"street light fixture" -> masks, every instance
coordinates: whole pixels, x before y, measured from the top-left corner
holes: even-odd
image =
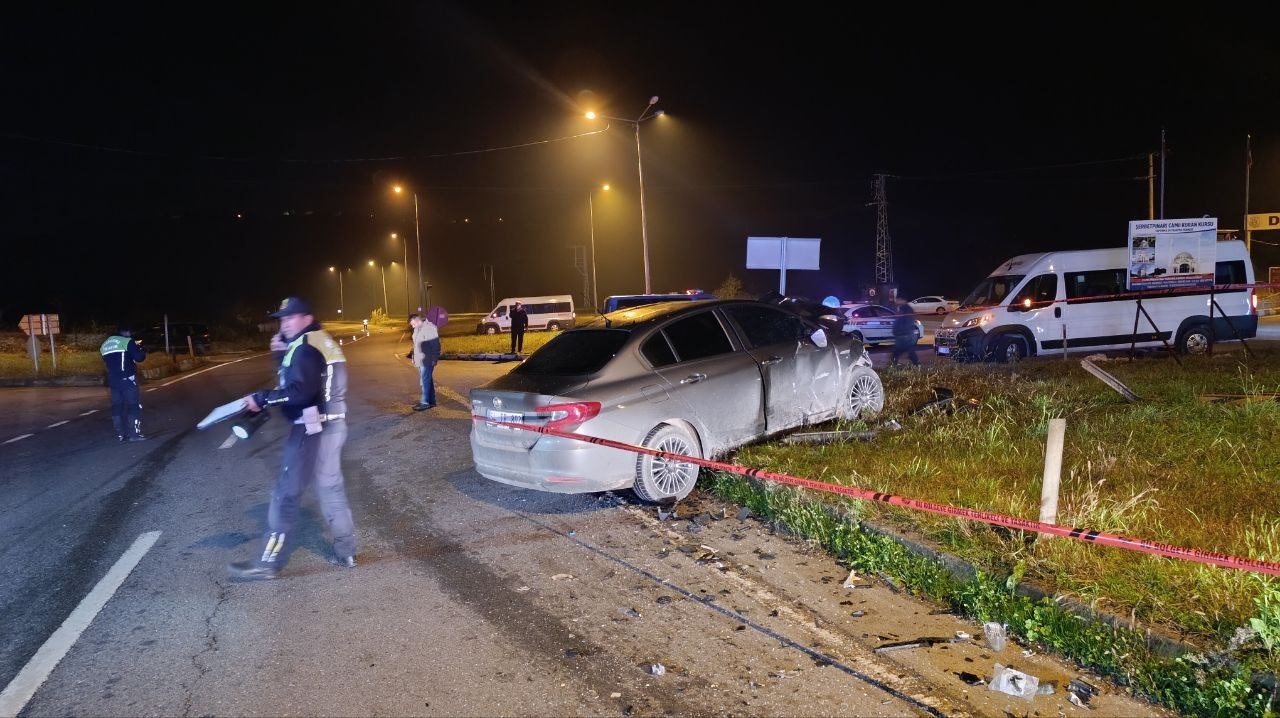
[[[647,237],[647,226],[644,196],[643,171],[639,130],[640,124],[655,117],[659,117],[665,114],[664,110],[649,111],[660,101],[657,95],[651,97],[648,104],[635,120],[601,115],[591,110],[586,113],[586,119],[593,120],[599,118],[630,124],[634,129],[636,145],[642,228],[642,238],[645,294],[651,293],[650,270],[649,255]]]
[[[420,235],[419,204],[418,195],[415,188],[413,191],[415,218],[415,229],[417,256],[418,283],[420,307],[424,309],[426,301],[423,295],[425,283],[423,279],[421,264],[421,244]],[[394,194],[401,194],[405,191],[402,185],[397,184],[392,187]],[[406,248],[406,270],[407,268],[407,246]]]
[[[594,308],[599,309],[597,276],[596,271],[596,251],[594,241],[594,227],[593,198],[595,191],[594,188],[588,195],[590,240],[591,247],[592,275],[591,279],[592,289],[592,297]],[[601,191],[610,191],[610,185],[606,183],[600,187]]]

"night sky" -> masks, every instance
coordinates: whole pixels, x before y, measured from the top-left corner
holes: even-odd
[[[588,197],[592,195],[600,297],[643,290],[639,197],[632,126],[584,119],[584,110],[635,119],[654,94],[666,115],[640,125],[653,290],[715,289],[732,272],[755,294],[777,288],[777,273],[744,269],[747,235],[822,237],[822,271],[789,273],[791,294],[852,297],[874,277],[875,210],[870,206],[872,173],[887,173],[895,276],[903,294],[963,294],[1004,258],[1022,252],[1124,245],[1128,220],[1147,216],[1147,157],[1168,136],[1165,217],[1218,216],[1221,228],[1240,228],[1244,206],[1245,136],[1253,133],[1252,212],[1280,210],[1280,45],[1239,17],[1006,16],[997,23],[971,14],[878,16],[864,5],[614,4],[177,4],[136,9],[116,3],[78,9],[7,9],[0,35],[4,100],[0,120],[0,244],[4,251],[0,323],[13,325],[23,312],[59,312],[68,323],[160,320],[257,321],[288,293],[309,296],[324,319],[334,316],[340,293],[330,266],[342,267],[346,314],[358,317],[383,304],[382,263],[390,310],[405,312],[405,239],[411,271],[421,263],[435,303],[457,313],[490,308],[484,265],[494,266],[496,296],[584,292],[570,249],[589,245]],[[1255,266],[1280,265],[1280,232],[1255,235]],[[416,190],[420,203],[422,257],[416,253],[412,197],[390,192],[396,181]]]

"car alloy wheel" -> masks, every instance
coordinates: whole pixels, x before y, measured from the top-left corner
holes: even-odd
[[[633,490],[641,500],[649,502],[662,502],[682,499],[694,489],[699,472],[699,466],[693,463],[644,454],[637,456],[636,475]],[[701,456],[697,441],[683,428],[664,423],[655,427],[643,441],[644,446],[660,451],[689,456]]]
[[[883,385],[878,375],[871,369],[859,366],[853,369],[844,419],[854,420],[864,415],[874,415],[883,409],[885,397]]]

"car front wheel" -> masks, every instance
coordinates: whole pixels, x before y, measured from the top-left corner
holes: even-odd
[[[688,462],[641,453],[637,458],[636,473],[633,490],[640,499],[647,502],[660,503],[677,501],[688,495],[694,488],[699,472],[699,465]],[[658,451],[689,456],[701,456],[697,440],[684,429],[664,422],[655,427],[642,442],[644,446]]]
[[[848,392],[842,412],[844,419],[853,420],[866,416],[874,415],[883,409],[885,397],[883,385],[878,375],[871,368],[860,366],[853,369]]]

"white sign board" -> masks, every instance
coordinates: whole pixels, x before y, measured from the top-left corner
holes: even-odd
[[[787,269],[804,270],[818,270],[821,238],[761,237],[748,237],[746,264],[746,269],[775,269],[780,270],[779,294],[786,295],[786,273]]]
[[[819,262],[820,238],[758,237],[748,237],[746,269],[780,269],[819,270]]]
[[[1145,220],[1129,222],[1128,248],[1129,252],[1128,289],[1132,291],[1192,288],[1211,288],[1214,283],[1216,271],[1217,218],[1192,218],[1188,219]]]

